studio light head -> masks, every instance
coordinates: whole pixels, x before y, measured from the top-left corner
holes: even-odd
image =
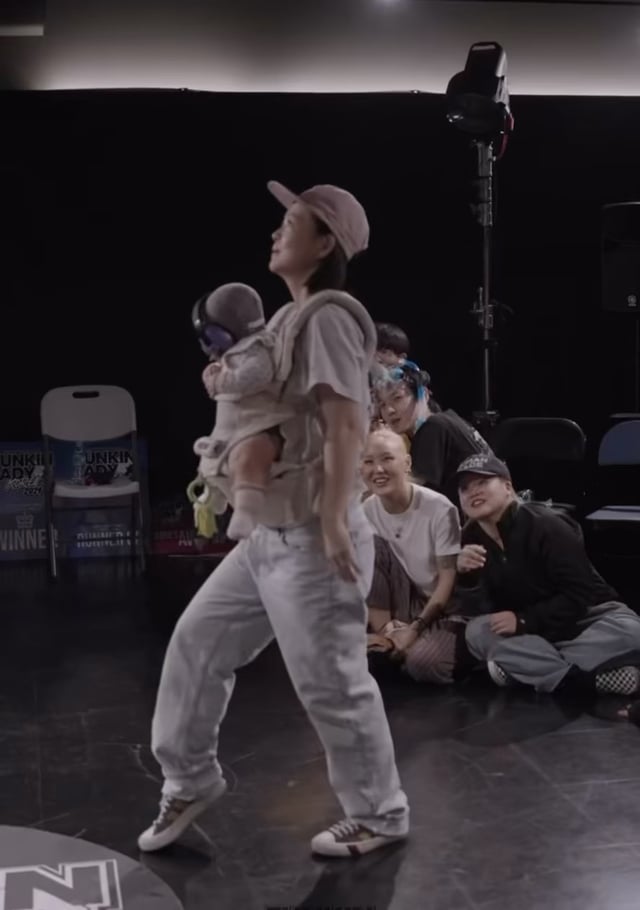
[[[506,52],[497,42],[478,42],[470,48],[464,71],[455,75],[450,81],[446,93],[448,110],[447,119],[454,126],[478,141],[490,143],[512,131],[513,120],[509,107],[509,96],[506,78]]]

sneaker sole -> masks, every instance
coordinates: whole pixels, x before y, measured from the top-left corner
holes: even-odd
[[[494,684],[501,688],[510,688],[512,684],[512,681],[508,675],[493,661],[487,661],[487,671]]]
[[[311,849],[312,853],[317,855],[335,858],[355,858],[396,843],[406,840],[409,835],[400,835],[398,836],[383,836],[372,838],[368,840],[348,845],[335,843],[331,844],[318,843],[317,838],[313,838],[311,842]]]

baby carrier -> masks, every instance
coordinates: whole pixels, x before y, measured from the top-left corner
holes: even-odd
[[[200,457],[198,476],[190,486],[190,497],[194,505],[194,516],[196,527],[202,536],[211,536],[211,528],[216,525],[211,513],[222,514],[229,502],[230,486],[227,469],[229,456],[233,448],[245,439],[277,427],[296,416],[295,408],[286,395],[287,385],[295,360],[297,339],[310,317],[324,305],[331,304],[339,306],[351,314],[363,331],[365,356],[368,362],[372,363],[376,347],[376,333],[371,319],[365,308],[353,297],[343,291],[327,290],[313,295],[303,306],[293,303],[284,306],[272,318],[265,331],[270,336],[269,343],[273,345],[274,379],[264,391],[252,396],[222,395],[216,398],[217,405],[216,424],[211,436],[198,439],[194,445],[194,450]],[[300,471],[302,466],[281,460],[272,467],[272,477],[280,477],[290,472]],[[194,495],[194,483],[203,489],[201,495]]]

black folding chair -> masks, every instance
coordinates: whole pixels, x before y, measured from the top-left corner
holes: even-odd
[[[508,464],[517,491],[529,490],[533,501],[548,502],[552,508],[572,513],[581,511],[585,492],[585,468],[586,436],[580,426],[572,419],[553,417],[519,417],[506,419],[497,425],[493,439],[493,447],[497,455]]]

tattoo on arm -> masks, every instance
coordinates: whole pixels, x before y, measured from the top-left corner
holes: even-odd
[[[448,555],[444,556],[437,557],[437,564],[439,568],[444,569],[455,569],[457,565],[457,555]]]

